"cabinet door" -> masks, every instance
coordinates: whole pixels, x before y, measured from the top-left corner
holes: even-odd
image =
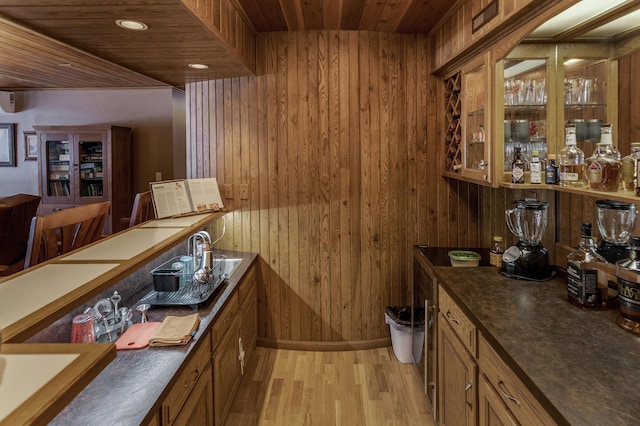
[[[484,56],[479,60],[462,69],[462,94],[463,98],[462,109],[463,128],[462,151],[462,175],[481,182],[492,182],[491,168],[493,164],[490,146],[493,142],[491,136],[490,109],[488,100],[491,84],[490,77],[491,67],[487,64],[488,56]]]
[[[109,186],[105,184],[109,178],[109,171],[107,166],[108,156],[107,139],[106,134],[101,134],[81,133],[74,136],[74,148],[77,152],[74,166],[77,170],[75,186],[76,190],[75,194],[75,199],[77,203],[87,204],[101,202],[110,199]]]
[[[53,203],[57,204],[74,203],[75,183],[74,176],[75,170],[73,165],[75,161],[73,149],[73,135],[69,134],[40,134],[40,172],[42,199],[43,204]]]
[[[491,384],[489,383],[484,375],[480,373],[478,382],[479,412],[479,426],[515,426],[519,425],[502,401]]]
[[[208,362],[207,367],[198,380],[188,399],[174,422],[175,425],[206,426],[214,425],[213,397],[213,384],[210,364]]]
[[[240,313],[241,319],[240,333],[241,341],[241,369],[244,370],[256,345],[257,339],[257,311],[258,307],[257,302],[258,279],[257,266],[252,265],[239,286],[239,297],[241,305]]]
[[[238,322],[236,316],[222,337],[214,353],[213,359],[214,391],[214,402],[215,424],[222,424],[227,415],[234,396],[238,386],[241,374],[238,359]]]
[[[474,359],[465,348],[447,322],[446,318],[441,314],[438,322],[439,382],[439,416],[441,425],[458,426],[476,425],[477,387],[477,365]]]

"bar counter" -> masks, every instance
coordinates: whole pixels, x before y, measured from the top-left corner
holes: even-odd
[[[501,275],[496,267],[456,268],[446,265],[434,258],[434,270],[442,286],[460,306],[504,360],[559,424],[584,425],[640,425],[640,394],[638,386],[640,382],[640,337],[624,330],[616,325],[617,309],[601,310],[580,308],[568,303],[566,281],[558,275],[545,283],[511,279]]]

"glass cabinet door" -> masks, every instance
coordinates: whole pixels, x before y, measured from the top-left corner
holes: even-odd
[[[103,168],[103,161],[104,145],[100,137],[94,138],[81,137],[78,143],[79,171],[79,197],[104,197]]]
[[[462,153],[463,167],[462,174],[472,179],[483,182],[491,182],[490,156],[491,135],[491,126],[487,119],[490,115],[488,96],[490,89],[490,83],[489,67],[487,63],[488,58],[483,56],[481,61],[474,63],[462,70],[462,86],[463,104],[462,108],[463,118],[463,142]]]
[[[573,57],[566,57],[563,62],[564,72],[563,90],[564,118],[566,123],[574,123],[576,128],[576,139],[578,147],[584,151],[587,157],[594,151],[596,143],[600,142],[601,124],[609,123],[607,115],[607,101],[608,97],[607,82],[608,59],[584,59]],[[614,132],[618,130],[614,127]]]
[[[73,156],[71,143],[67,135],[57,135],[50,137],[44,136],[44,141],[42,141],[44,158],[42,172],[46,179],[46,185],[44,186],[47,194],[42,194],[44,199],[49,199],[54,198],[61,202],[65,202],[65,200],[71,200],[74,190],[73,182],[70,178],[72,174],[72,160]]]
[[[531,159],[531,154],[534,150],[539,152],[539,158],[542,160],[547,158],[547,110],[548,92],[546,62],[544,59],[505,59],[504,64],[504,158],[504,173],[507,174],[511,172],[515,148],[520,147],[525,161],[525,171]]]

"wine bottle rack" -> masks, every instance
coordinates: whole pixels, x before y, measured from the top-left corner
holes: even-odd
[[[461,116],[461,84],[462,78],[461,73],[457,73],[444,81],[445,89],[445,97],[447,129],[445,137],[446,152],[445,163],[445,171],[459,172],[462,167],[462,162],[461,139],[462,135]]]

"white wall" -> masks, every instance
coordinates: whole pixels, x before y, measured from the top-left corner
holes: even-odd
[[[169,87],[152,89],[82,90],[50,90],[16,91],[16,113],[6,113],[0,109],[0,123],[16,123],[16,139],[17,167],[0,167],[0,196],[22,193],[38,194],[38,161],[24,161],[25,155],[23,131],[31,131],[33,125],[75,125],[108,124],[132,127],[133,178],[132,189],[134,193],[148,189],[148,182],[154,180],[156,171],[162,172],[162,179],[184,178],[185,127],[184,92]],[[175,155],[177,164],[173,164]]]

